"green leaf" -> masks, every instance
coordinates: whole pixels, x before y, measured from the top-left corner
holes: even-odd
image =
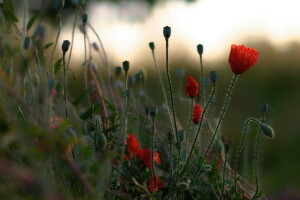
[[[78,105],[86,95],[88,92],[88,90],[85,91],[71,103],[75,104],[73,105]]]
[[[18,22],[18,18],[15,15],[14,7],[12,1],[10,0],[5,0],[4,3],[3,7],[4,11],[3,12],[6,18],[11,21],[14,22]]]
[[[56,61],[53,67],[54,67],[54,72],[55,74],[60,70],[62,62],[62,59],[60,59]]]
[[[49,43],[44,46],[44,49],[47,49],[53,45],[53,42]]]
[[[80,115],[80,118],[83,120],[85,120],[91,117],[91,116],[99,106],[99,104],[98,104],[95,106],[90,107],[90,108]]]
[[[32,26],[37,18],[37,15],[33,15],[30,19],[28,23],[27,24],[27,31],[29,31]]]

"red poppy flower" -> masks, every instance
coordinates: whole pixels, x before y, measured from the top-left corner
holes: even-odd
[[[152,169],[152,153],[151,149],[147,148],[148,149],[139,149],[137,153],[137,157],[149,168]],[[154,152],[153,158],[156,163],[159,164],[161,163],[160,157],[158,152]]]
[[[135,134],[130,134],[127,139],[126,141],[127,147],[128,150],[130,155],[128,156],[129,155],[124,155],[124,160],[128,160],[128,159],[133,157],[138,151],[140,147],[140,145],[137,140]]]
[[[155,180],[154,177],[155,176],[151,175],[150,180],[150,184],[149,191],[152,192],[156,189],[157,190],[161,190],[162,188],[162,183],[159,177],[155,177]],[[155,183],[156,181],[156,185]]]
[[[203,110],[202,106],[199,104],[195,104],[194,107],[193,111],[192,120],[194,124],[199,124],[200,120],[202,116]]]
[[[189,76],[186,84],[185,91],[187,95],[193,98],[197,96],[198,92],[198,88],[199,86],[197,82],[194,78],[190,77]]]
[[[228,62],[229,61],[231,68],[232,71],[237,75],[241,74],[248,70],[257,62],[258,56],[258,51],[254,49],[246,47],[247,46],[241,45],[233,45],[235,44],[231,45],[231,49]]]

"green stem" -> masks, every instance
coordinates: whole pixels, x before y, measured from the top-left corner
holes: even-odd
[[[68,127],[69,125],[69,117],[67,103],[67,69],[65,59],[65,51],[63,54],[63,62],[64,78],[64,91],[63,96],[64,94],[65,111],[65,115]]]
[[[84,24],[84,34],[83,32],[84,36],[84,74],[85,86],[85,90],[88,91],[89,87],[88,89],[88,71],[89,65],[87,63],[87,46],[86,42],[87,38],[86,31],[86,27]],[[91,107],[91,102],[89,96],[89,92],[87,92],[87,99],[88,101],[89,107]]]
[[[154,61],[156,72],[159,78],[162,90],[163,90],[164,99],[168,114],[171,125],[173,132],[174,137],[175,137],[174,132],[175,134],[175,129],[173,124],[170,108],[168,102],[166,91],[165,89],[161,75],[158,69],[158,68],[155,55],[154,52],[154,50],[152,50],[152,56]]]
[[[72,33],[71,46],[69,51],[70,51],[66,67],[66,70],[68,70],[71,58],[73,48],[74,40],[75,33],[75,29],[77,22],[79,13],[79,9],[78,7],[75,15],[75,19],[73,24]]]
[[[222,184],[222,190],[221,194],[219,198],[219,200],[222,200],[224,193],[225,185],[225,181],[226,167],[227,162],[228,158],[228,151],[226,151],[225,154],[225,159],[223,169]]]
[[[245,138],[249,123],[252,121],[257,123],[257,124],[261,125],[263,124],[256,119],[254,118],[249,118],[246,122],[242,136],[242,138],[240,143],[238,147],[238,148],[234,161],[234,194],[236,194],[237,186],[237,171],[238,161],[243,148],[243,145]]]
[[[185,172],[186,171],[191,159],[198,137],[199,136],[203,121],[205,114],[208,108],[211,101],[214,96],[216,89],[215,83],[214,85],[213,83],[213,88],[209,99],[207,103],[204,108],[201,119],[200,118],[200,122],[198,128],[197,133],[195,138],[191,149],[186,163],[184,168],[181,174],[181,177]],[[202,166],[202,163],[201,164]]]
[[[155,126],[155,119],[153,116],[152,123],[152,156],[151,154],[152,160],[152,171],[154,178],[154,183],[155,181],[154,188],[156,188],[156,176],[154,166],[154,142]]]
[[[123,154],[124,156],[125,148],[125,143],[123,144],[124,140],[125,141],[127,133],[127,120],[128,102],[128,93],[127,95],[128,89],[128,74],[129,73],[125,72],[125,98],[124,107],[125,107],[123,119],[120,126],[120,130],[122,130],[124,125],[124,129],[123,136],[121,141],[122,143],[122,147],[121,154],[120,163],[118,167],[118,168],[122,168],[122,166],[124,159]],[[114,187],[114,193],[112,199],[114,199],[116,198],[115,193],[116,195],[117,188],[119,184],[120,177],[120,173],[121,169],[119,169],[118,173],[117,171],[117,176],[116,183]]]
[[[176,118],[174,106],[173,93],[172,89],[171,80],[169,72],[168,57],[169,40],[166,37],[166,66],[167,76],[169,88],[171,104],[172,113],[173,117],[174,132],[173,133],[175,136],[177,143],[178,141],[177,129]],[[179,152],[179,158],[180,156],[180,150]]]
[[[255,171],[255,180],[256,188],[255,193],[252,198],[252,200],[258,199],[257,198],[257,197],[259,190],[259,182],[258,184],[259,179],[258,175],[259,155],[259,147],[261,135],[261,130],[262,132],[261,127],[258,132],[256,140],[255,155],[254,163]],[[264,112],[261,120],[262,125],[263,124],[265,120],[265,114]]]
[[[235,83],[239,75],[235,74],[232,80],[227,94],[225,98],[225,101],[223,105],[223,109],[222,109],[220,117],[213,135],[207,148],[205,152],[202,160],[200,165],[199,166],[193,179],[192,178],[191,186],[193,183],[196,179],[198,175],[198,174],[203,166],[203,164],[213,143],[216,136],[221,123],[224,117],[227,110],[227,109],[229,102],[234,86]]]
[[[190,112],[191,110],[190,115],[190,117],[189,122],[187,128],[185,142],[185,146],[184,155],[186,159],[187,148],[188,134],[189,132],[192,119],[193,111],[194,102],[194,98],[191,98],[191,103]]]
[[[198,56],[200,57],[200,62],[201,76],[201,83],[200,87],[201,91],[201,104],[203,105],[205,104],[204,91],[204,79],[203,64],[202,55]]]
[[[58,16],[58,24],[59,24],[55,40],[51,55],[51,63],[50,61],[51,73],[52,77],[54,77],[54,69],[53,65],[54,59],[54,55],[58,42],[61,30],[61,11],[63,10],[60,10]]]

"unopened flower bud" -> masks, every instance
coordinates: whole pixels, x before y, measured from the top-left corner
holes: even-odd
[[[260,111],[263,113],[267,112],[268,108],[268,104],[266,103],[261,103],[260,106]]]
[[[149,111],[150,116],[153,118],[155,118],[157,116],[157,112],[158,113],[156,108],[150,108]]]
[[[198,44],[197,46],[197,50],[199,55],[202,56],[203,52],[203,45],[202,44]]]
[[[179,141],[182,142],[183,142],[184,138],[184,134],[185,135],[183,130],[181,130],[177,132]]]
[[[211,71],[210,74],[210,79],[212,83],[216,83],[217,79],[217,72],[215,71]]]
[[[115,69],[115,75],[117,76],[121,74],[122,70],[123,69],[119,66],[118,65]]]
[[[168,132],[167,135],[168,141],[171,143],[173,139],[173,135],[172,132]]]
[[[275,134],[273,129],[269,126],[265,124],[262,124],[261,127],[261,129],[264,135],[272,139],[273,139]]]
[[[155,45],[154,42],[150,42],[149,45],[150,49],[153,50],[155,49]]]
[[[84,24],[86,24],[86,23],[88,19],[88,15],[86,13],[82,13],[84,14],[81,14],[81,19]]]
[[[62,44],[62,49],[63,53],[66,53],[69,49],[71,43],[67,40],[64,40]]]
[[[31,44],[31,38],[29,37],[25,37],[23,43],[23,48],[24,50],[28,50]]]
[[[123,68],[126,73],[127,73],[130,67],[130,65],[129,61],[124,61],[123,64]]]
[[[167,26],[166,25],[163,29],[163,34],[165,38],[165,39],[169,39],[169,38],[171,35],[171,27]]]
[[[181,150],[181,142],[177,142],[176,141],[175,146],[177,150]]]
[[[99,51],[99,48],[96,42],[92,42],[94,43],[92,45],[95,51]]]

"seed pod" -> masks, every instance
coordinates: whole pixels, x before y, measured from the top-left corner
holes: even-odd
[[[88,19],[88,15],[86,13],[82,13],[84,14],[81,14],[81,19],[84,24],[86,24],[86,23]]]
[[[266,103],[261,103],[260,106],[260,111],[263,113],[267,112],[268,108],[268,104]]]
[[[31,38],[29,37],[25,37],[23,43],[23,48],[24,50],[28,50],[31,44]]]
[[[177,132],[178,136],[180,142],[183,142],[185,133],[183,132],[185,131],[181,130]]]
[[[211,71],[210,74],[210,79],[212,83],[216,83],[217,79],[217,72],[215,71]]]
[[[123,68],[126,73],[127,73],[130,67],[130,65],[129,61],[124,61],[123,64]]]
[[[202,56],[203,52],[203,45],[202,44],[198,44],[197,47],[197,51],[200,56]]]
[[[169,39],[169,38],[171,35],[171,27],[167,26],[166,25],[163,29],[163,34],[165,38],[165,39]]]
[[[153,50],[155,49],[155,45],[154,42],[150,42],[149,45],[150,49]]]
[[[62,44],[62,49],[63,53],[66,53],[69,49],[71,43],[67,40],[64,40]]]

